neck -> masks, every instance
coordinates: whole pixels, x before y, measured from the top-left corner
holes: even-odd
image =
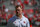
[[[19,16],[21,20],[22,16],[22,15]]]
[[[17,18],[18,16],[21,20],[22,16],[22,13],[21,15],[17,15]]]

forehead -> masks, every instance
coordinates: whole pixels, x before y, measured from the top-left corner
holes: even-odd
[[[16,8],[18,9],[22,8],[20,7]]]

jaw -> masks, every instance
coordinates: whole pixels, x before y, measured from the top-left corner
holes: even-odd
[[[16,14],[17,16],[21,16],[23,14]]]

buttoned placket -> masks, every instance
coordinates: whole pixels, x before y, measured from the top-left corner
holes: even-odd
[[[18,16],[17,18],[19,19],[18,23],[19,21],[19,26],[17,27],[23,27],[21,25],[22,17],[21,20]],[[23,15],[22,16],[23,18]]]
[[[21,24],[22,18],[20,19],[19,17],[19,26],[17,27],[21,27]]]
[[[19,26],[17,27],[21,27],[21,23],[22,19],[20,20],[19,21]]]

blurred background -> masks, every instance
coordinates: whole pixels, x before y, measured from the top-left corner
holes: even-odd
[[[40,0],[0,0],[0,27],[6,27],[8,20],[15,15],[15,6],[17,5],[21,5],[22,6],[23,12],[22,14],[29,19],[30,25],[30,27],[40,27]]]

